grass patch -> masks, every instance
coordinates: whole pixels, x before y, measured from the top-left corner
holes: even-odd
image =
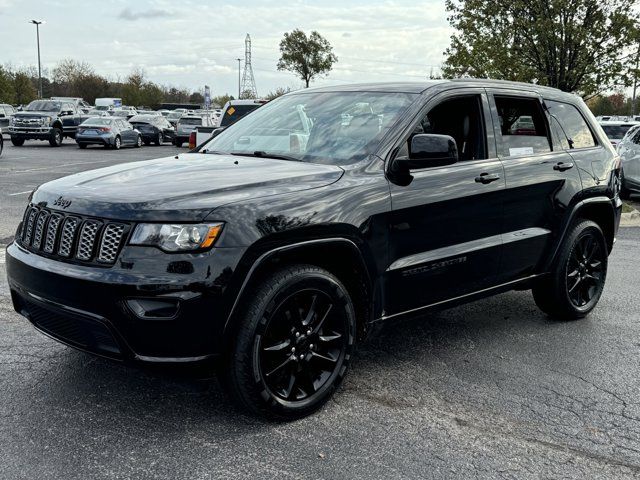
[[[625,202],[624,202],[622,206],[622,213],[631,213],[636,210],[632,207],[632,206]]]

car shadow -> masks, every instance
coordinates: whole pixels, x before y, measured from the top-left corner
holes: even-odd
[[[123,427],[131,429],[131,424],[138,425],[140,433],[151,435],[177,435],[194,422],[204,426],[215,436],[217,432],[235,436],[272,428],[272,423],[244,413],[229,401],[216,378],[200,378],[202,371],[133,367],[61,347],[51,361],[52,365],[32,386],[33,403],[29,408],[29,416],[49,416],[59,410],[76,412],[67,421],[85,422],[88,416],[95,423],[94,428],[102,424],[122,423]],[[464,357],[470,352],[475,356],[493,355],[504,351],[506,342],[515,334],[526,334],[548,328],[553,323],[537,310],[530,296],[522,292],[512,292],[468,305],[385,325],[380,332],[360,345],[346,381],[336,396],[373,389],[388,376],[402,376],[410,373],[407,369],[428,369],[444,360],[468,369],[470,364]],[[396,397],[403,397],[405,392],[399,390]],[[401,381],[392,387],[401,389]],[[340,408],[334,404],[328,408]]]

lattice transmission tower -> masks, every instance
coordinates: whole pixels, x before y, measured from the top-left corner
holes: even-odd
[[[240,92],[241,96],[245,98],[258,98],[257,90],[251,62],[251,39],[248,33],[245,40],[245,59]]]

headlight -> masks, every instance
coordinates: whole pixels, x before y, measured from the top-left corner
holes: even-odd
[[[50,117],[46,117],[42,119],[42,124],[46,126],[50,125],[52,120],[52,118]]]
[[[223,227],[223,223],[213,223],[209,224],[140,224],[136,226],[130,241],[130,245],[142,245],[155,246],[167,252],[182,252],[202,250],[211,247],[219,236]]]

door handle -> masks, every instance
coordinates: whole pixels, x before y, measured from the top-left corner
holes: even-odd
[[[482,173],[482,174],[474,178],[476,183],[488,184],[492,182],[500,179],[500,175],[493,173]]]
[[[574,163],[570,162],[560,162],[553,166],[553,170],[560,171],[564,171],[570,169],[574,167]]]

